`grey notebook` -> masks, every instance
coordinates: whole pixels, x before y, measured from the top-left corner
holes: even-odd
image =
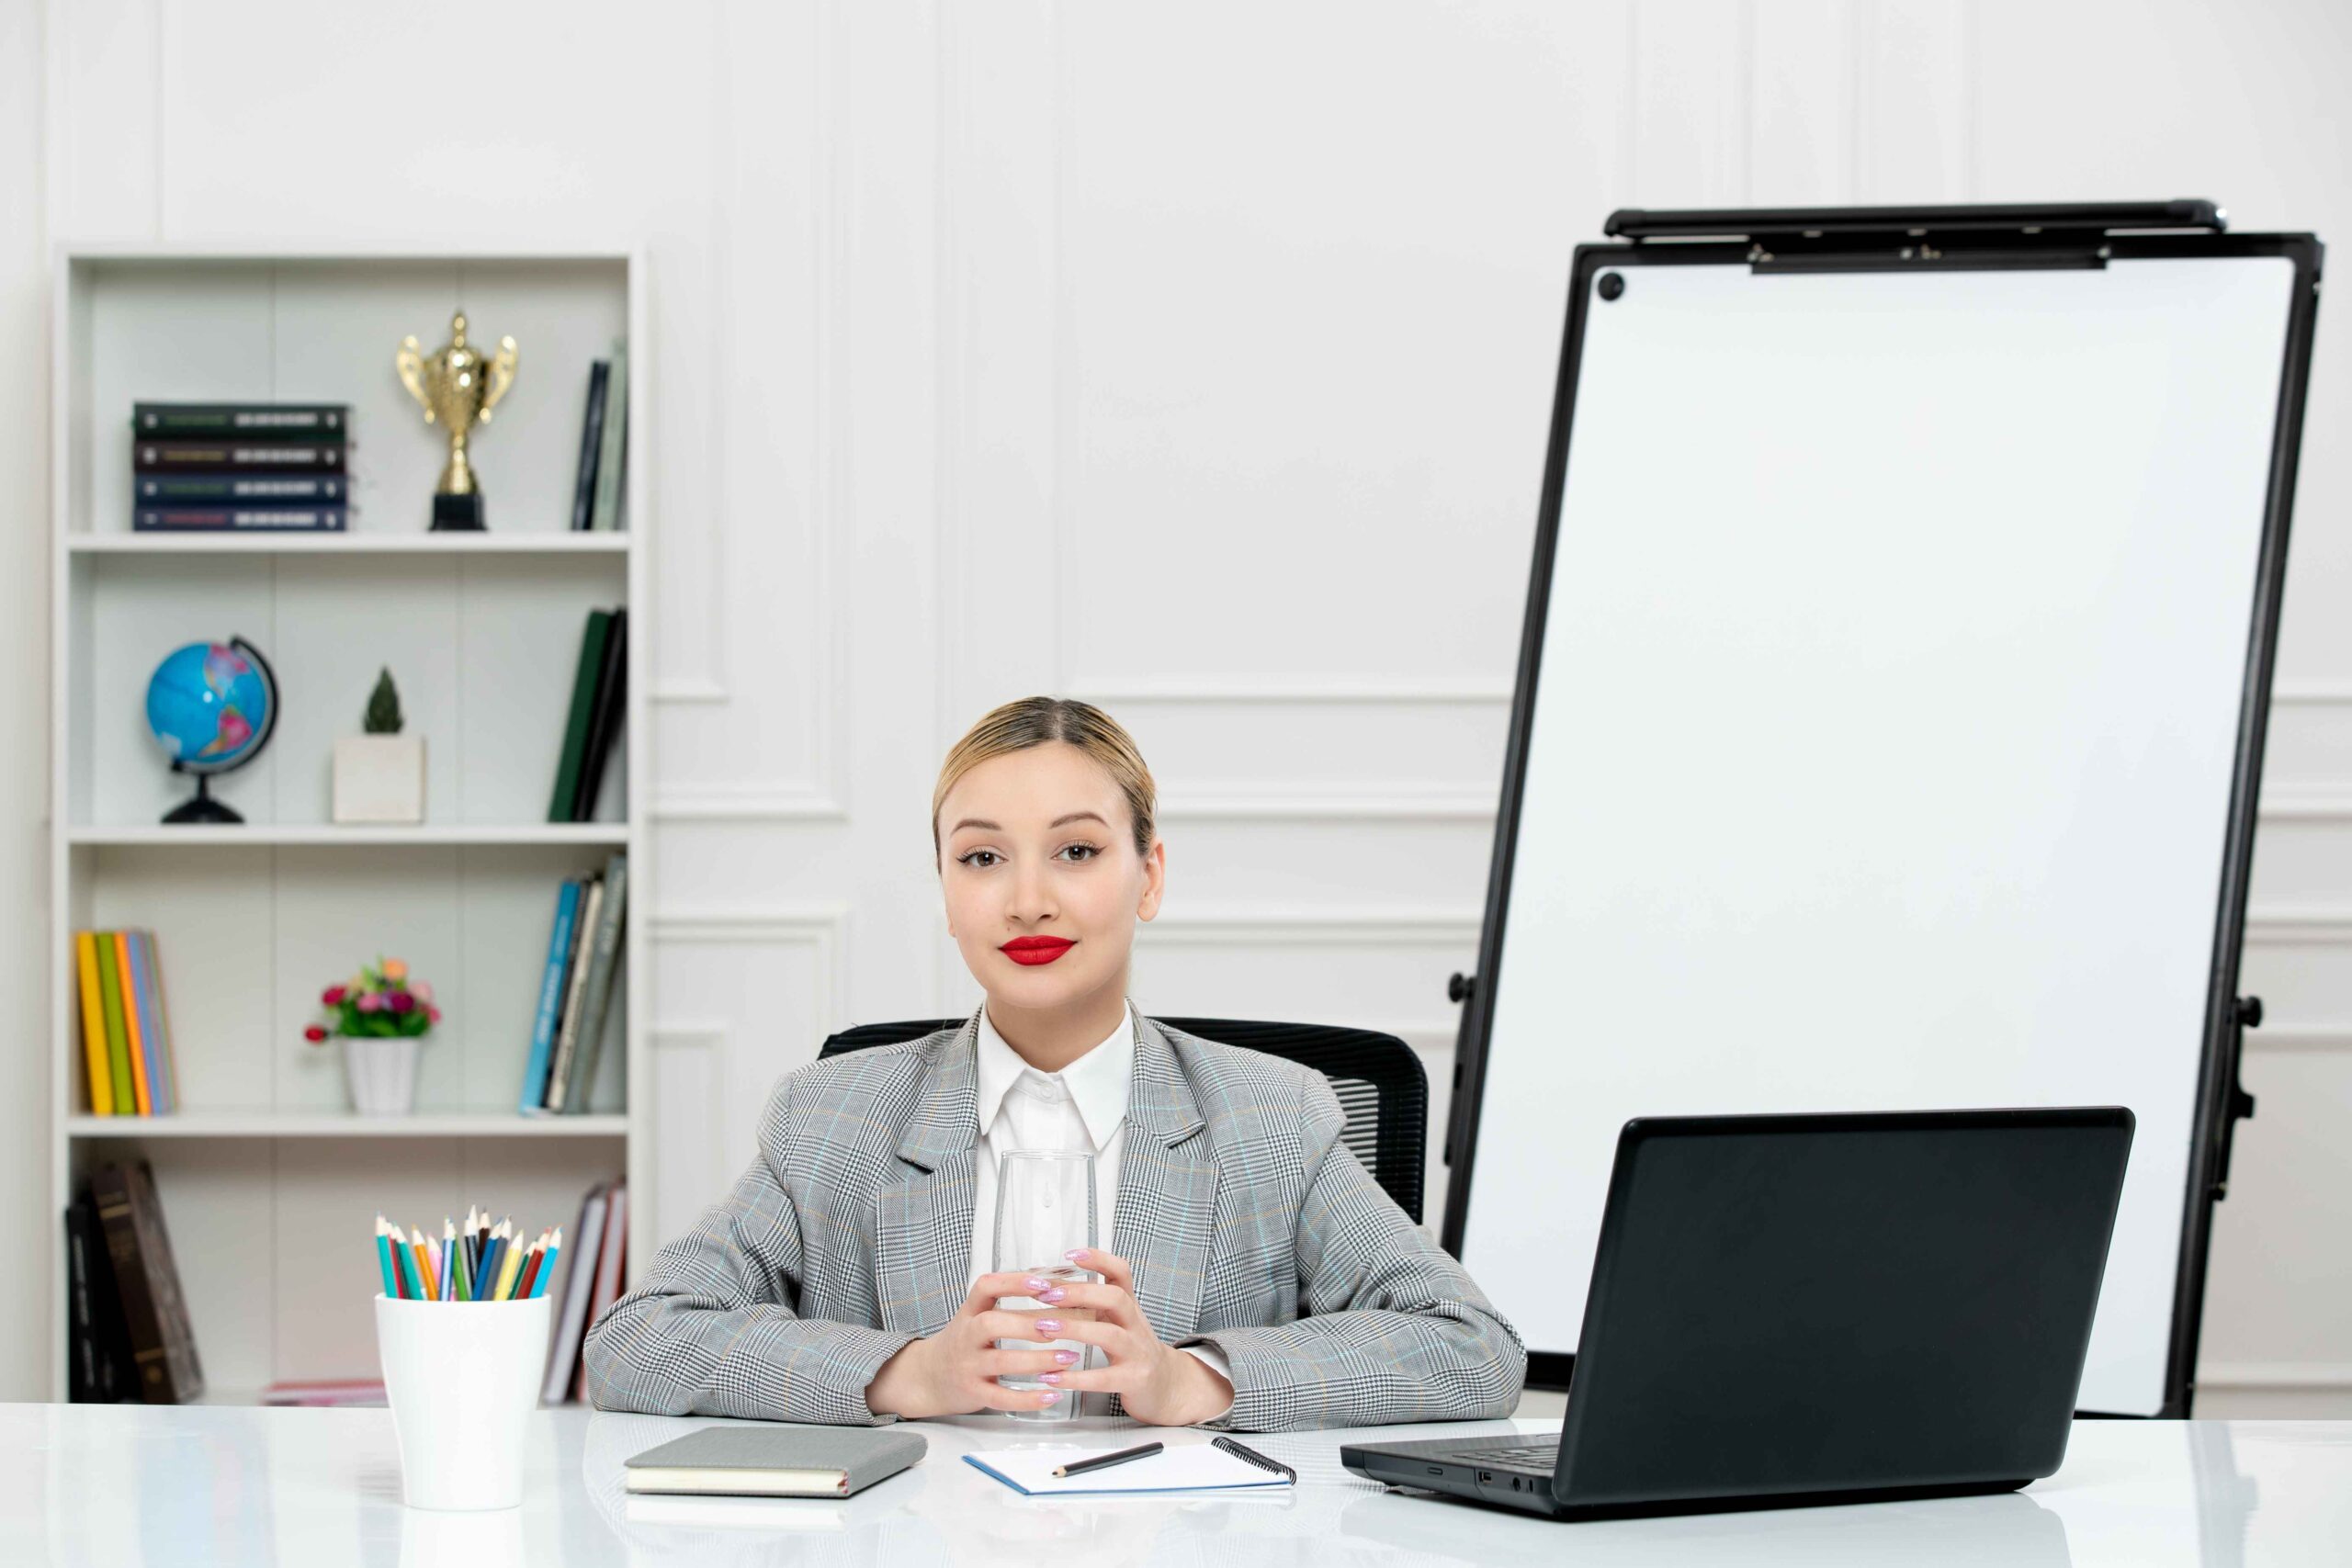
[[[711,1494],[742,1495],[846,1497],[921,1461],[927,1449],[922,1436],[907,1432],[834,1427],[708,1427],[634,1455],[626,1461],[626,1491],[639,1494]]]

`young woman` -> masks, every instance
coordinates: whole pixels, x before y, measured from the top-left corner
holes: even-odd
[[[1125,998],[1136,924],[1157,914],[1166,877],[1150,774],[1125,729],[1089,704],[1037,696],[985,716],[948,755],[935,787],[932,828],[949,931],[986,998],[961,1027],[806,1066],[779,1081],[764,1111],[758,1154],[729,1196],[658,1254],[640,1287],[614,1303],[589,1329],[583,1349],[588,1394],[600,1408],[857,1424],[1047,1404],[1068,1390],[1147,1423],[1250,1431],[1509,1416],[1521,1389],[1525,1357],[1519,1338],[1459,1265],[1415,1227],[1339,1139],[1345,1118],[1325,1077],[1291,1062],[1182,1034],[1136,1012]],[[1093,1154],[1101,1247],[1068,1255],[1099,1283],[989,1272],[998,1160],[1036,1147]],[[999,1348],[1000,1339],[1083,1343],[1096,1351]],[[1045,1314],[998,1309],[1004,1297],[1040,1300]],[[1004,1375],[1045,1381],[1046,1392],[1003,1387]]]

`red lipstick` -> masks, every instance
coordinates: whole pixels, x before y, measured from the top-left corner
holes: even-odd
[[[1047,936],[1025,936],[1013,939],[1001,945],[1001,950],[1012,960],[1025,966],[1037,966],[1054,962],[1075,944],[1071,940]]]

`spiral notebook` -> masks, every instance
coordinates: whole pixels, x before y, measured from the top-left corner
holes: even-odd
[[[1251,1459],[1208,1442],[1170,1447],[1161,1452],[1103,1470],[1065,1477],[1052,1476],[1054,1468],[1102,1453],[1117,1444],[1065,1447],[964,1454],[967,1462],[1026,1495],[1056,1495],[1249,1489],[1293,1485],[1295,1473],[1261,1458]]]

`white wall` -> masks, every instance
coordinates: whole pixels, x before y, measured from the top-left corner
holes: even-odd
[[[1356,1021],[1404,1033],[1444,1084],[1454,1020],[1443,980],[1473,962],[1569,252],[1614,206],[2216,197],[2242,229],[2292,225],[2352,239],[2352,156],[2331,111],[2352,61],[2352,22],[2330,1],[1589,0],[1560,4],[922,4],[913,0],[312,7],[291,0],[51,0],[0,8],[0,495],[11,496],[0,649],[36,667],[44,655],[46,254],[58,240],[643,242],[651,259],[657,479],[655,1010],[662,1226],[682,1224],[745,1158],[760,1090],[842,1022],[960,1010],[974,992],[938,922],[924,809],[944,748],[991,703],[1041,690],[1101,700],[1134,728],[1164,786],[1172,897],[1140,944],[1135,993],[1147,1009]],[[2245,1074],[2261,1100],[2217,1228],[2201,1412],[2352,1410],[2352,591],[2342,312],[2323,312],[2256,876],[2248,979],[2273,1005]],[[0,943],[0,985],[40,1010],[42,758],[0,753],[0,879],[19,939]],[[2,1256],[48,1263],[56,1226],[39,1202],[46,1061],[0,1053]],[[0,1397],[39,1397],[48,1269],[0,1269]],[[9,734],[46,734],[39,681],[0,685]]]

